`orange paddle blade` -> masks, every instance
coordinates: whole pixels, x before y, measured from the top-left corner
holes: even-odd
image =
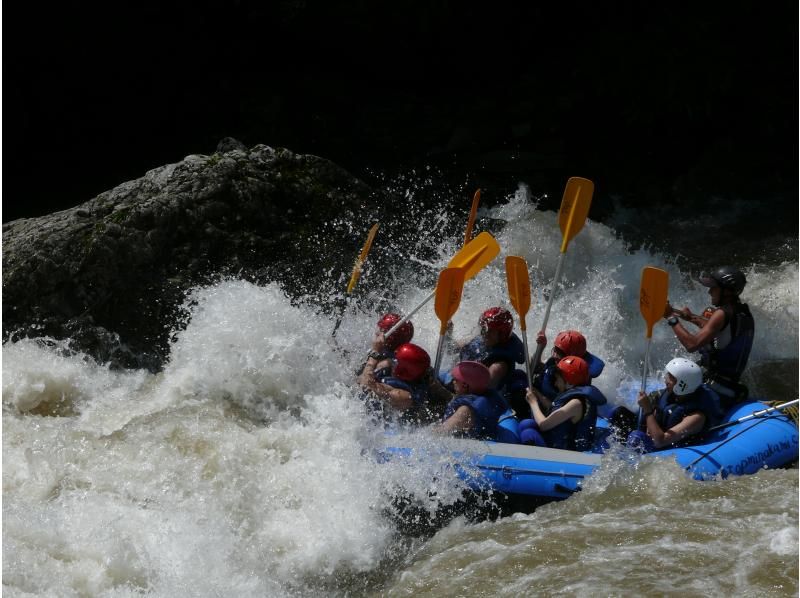
[[[461,268],[456,267],[451,269],[450,267],[445,269],[440,273],[436,289],[435,300],[435,312],[441,323],[440,334],[444,334],[448,323],[456,312],[460,304],[465,276],[465,271]]]
[[[363,264],[370,250],[379,225],[378,223],[375,223],[369,231],[368,236],[360,254],[355,263],[346,292],[348,294],[352,291],[360,276]]]
[[[667,272],[658,268],[647,266],[642,271],[640,290],[640,311],[647,324],[647,338],[652,337],[652,329],[654,324],[663,317],[668,298],[669,277]]]
[[[479,188],[474,195],[466,229],[464,243],[465,245],[472,240],[472,233],[473,227],[476,217],[478,207],[481,195],[481,191]]]
[[[559,225],[562,232],[562,240],[561,253],[565,253],[570,242],[584,226],[591,204],[594,188],[593,181],[579,177],[571,177],[566,185],[559,212]]]
[[[487,232],[482,232],[455,254],[448,264],[448,268],[462,268],[465,272],[464,279],[469,280],[496,257],[500,251],[499,245],[492,235]]]
[[[520,319],[520,327],[522,331],[526,331],[526,324],[525,317],[530,307],[531,299],[531,292],[529,276],[527,265],[525,261],[522,257],[514,256],[507,256],[505,261],[509,295],[512,305],[518,314]]]

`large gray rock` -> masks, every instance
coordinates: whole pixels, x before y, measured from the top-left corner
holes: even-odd
[[[348,271],[363,240],[363,231],[350,232],[343,223],[353,221],[355,212],[368,220],[375,217],[368,206],[384,204],[370,199],[375,192],[336,165],[324,159],[260,145],[248,149],[231,139],[222,141],[215,155],[190,155],[180,162],[154,169],[141,178],[124,183],[75,208],[37,218],[12,221],[3,226],[3,318],[4,340],[32,335],[71,339],[75,347],[116,366],[159,368],[168,349],[168,337],[188,288],[229,273],[256,281],[281,280],[298,293],[325,288],[324,273]],[[298,270],[304,270],[300,281],[291,277]],[[308,239],[317,235],[320,245]]]

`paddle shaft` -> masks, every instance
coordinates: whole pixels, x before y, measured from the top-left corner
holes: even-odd
[[[653,327],[663,316],[667,302],[669,279],[668,273],[664,270],[647,265],[642,271],[640,290],[640,311],[646,323],[646,336],[647,340],[642,372],[641,391],[646,393],[646,386]],[[641,406],[638,413],[638,426],[641,430],[645,421]]]
[[[457,311],[460,304],[463,289],[465,272],[463,268],[457,267],[448,267],[440,273],[435,293],[436,297],[435,311],[440,323],[440,334],[434,364],[434,374],[438,377],[439,369],[442,357],[444,340],[447,332],[448,324]]]
[[[338,329],[343,319],[344,314],[346,310],[349,296],[359,279],[363,265],[369,252],[378,229],[379,223],[375,223],[370,230],[364,245],[360,253],[355,262],[346,291],[342,309],[337,319],[331,337],[335,337]]]
[[[781,410],[799,403],[800,399],[797,399],[792,401],[762,410],[743,417],[731,422],[727,422],[710,428],[707,431],[708,433],[735,425],[752,419],[761,417],[777,410]]]
[[[646,382],[648,370],[649,357],[651,346],[651,337],[647,338],[646,348],[643,366],[643,370],[641,384],[641,391],[645,393],[646,387]]]
[[[527,265],[524,259],[518,256],[506,256],[506,270],[509,295],[512,305],[516,311],[520,320],[520,328],[524,346],[525,369],[529,384],[532,384],[530,361],[526,329],[526,316],[530,307],[530,282]]]
[[[473,199],[466,229],[465,232],[464,246],[472,240],[472,232],[477,212],[477,210],[481,195],[480,188],[475,193]]]
[[[566,251],[562,251],[560,255],[550,294],[546,308],[541,330],[543,332],[545,332],[557,286],[560,280],[561,274],[563,269],[564,259],[566,255]],[[533,360],[535,364],[538,364],[541,358],[542,353],[544,349],[544,345],[537,344],[537,349]]]
[[[644,392],[646,391],[646,384],[647,374],[651,344],[651,337],[648,336],[647,339],[646,348],[643,367],[643,371],[641,385],[641,391]],[[644,417],[643,416],[642,410],[640,407],[638,414],[638,420],[637,429],[640,429],[642,426]]]
[[[439,338],[435,357],[435,361],[433,369],[434,375],[438,378],[441,363],[443,354],[443,347],[446,334],[440,334]]]
[[[571,239],[577,235],[585,224],[590,206],[594,188],[594,184],[590,180],[579,177],[570,177],[567,182],[558,215],[559,224],[562,234],[561,253],[552,285],[549,299],[547,304],[541,332],[545,332],[552,304],[561,275],[568,245]],[[534,361],[538,366],[540,361],[544,346],[537,343],[537,348]]]
[[[394,332],[404,323],[407,321],[425,305],[432,299],[435,297],[436,292],[435,290],[429,294],[422,302],[413,309],[406,315],[401,318],[396,324],[385,333],[385,337],[389,338],[388,337]]]
[[[531,375],[531,370],[529,352],[527,336],[526,331],[522,330],[523,341],[525,358],[526,369],[526,373],[528,380],[529,387],[533,385],[533,379]]]

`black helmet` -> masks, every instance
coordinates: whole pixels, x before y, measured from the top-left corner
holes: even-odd
[[[698,281],[706,287],[712,287],[717,286],[725,289],[729,289],[738,295],[742,292],[746,284],[746,277],[741,271],[731,266],[723,266],[709,273],[702,273]]]

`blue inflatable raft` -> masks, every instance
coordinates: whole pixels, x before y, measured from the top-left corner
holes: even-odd
[[[457,473],[473,490],[498,492],[508,495],[547,499],[563,499],[580,490],[583,480],[599,467],[602,453],[609,445],[610,430],[605,419],[599,418],[596,445],[593,452],[580,452],[490,441],[461,440],[452,455],[452,463]],[[664,449],[643,455],[643,459],[673,459],[697,480],[725,478],[730,475],[752,474],[763,468],[781,468],[798,461],[798,427],[786,414],[777,410],[739,422],[742,418],[767,409],[765,403],[754,401],[739,405],[729,411],[724,421],[732,424],[709,433],[696,444],[684,447]],[[414,450],[392,447],[384,457],[410,456]]]

